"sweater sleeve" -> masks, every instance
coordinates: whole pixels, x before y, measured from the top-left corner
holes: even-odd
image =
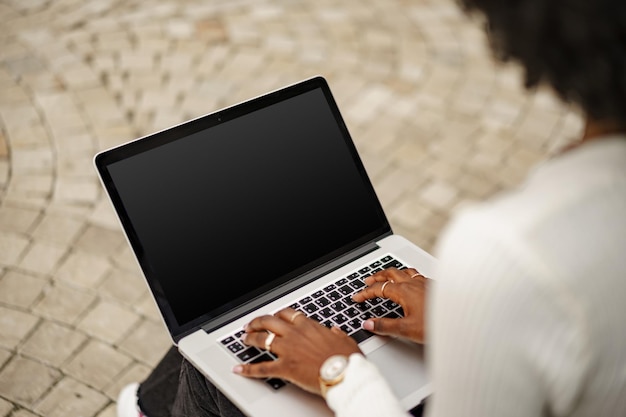
[[[524,240],[524,234],[504,222],[499,225],[497,215],[476,210],[460,216],[448,228],[437,249],[441,268],[429,300],[428,335],[429,343],[427,350],[434,393],[426,408],[428,417],[454,417],[539,416],[548,411],[550,415],[565,415],[575,404],[587,366],[585,327],[577,311],[576,303],[558,283],[558,271],[549,270],[541,261],[541,256],[529,250]]]
[[[350,356],[344,379],[341,383],[330,389],[327,394],[327,404],[335,413],[336,417],[346,417],[351,416],[370,417],[411,417],[402,407],[376,366],[359,354],[354,354]]]

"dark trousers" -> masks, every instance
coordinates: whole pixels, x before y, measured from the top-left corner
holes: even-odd
[[[180,355],[177,348],[173,346],[164,356],[151,373],[140,385],[138,393],[139,405],[142,411],[149,417],[241,417],[245,415],[198,371]],[[412,415],[418,417],[422,416],[422,404],[410,411]]]

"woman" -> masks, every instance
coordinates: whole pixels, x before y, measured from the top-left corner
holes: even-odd
[[[382,295],[402,305],[406,317],[398,319],[369,319],[363,327],[376,333],[406,338],[418,344],[426,341],[434,392],[425,412],[430,416],[550,416],[626,415],[626,286],[626,30],[626,3],[620,0],[461,0],[466,11],[483,13],[491,42],[498,59],[517,61],[525,70],[527,88],[548,84],[563,101],[578,106],[587,120],[581,139],[535,169],[521,187],[463,211],[447,226],[435,250],[441,264],[435,284],[409,270],[386,270],[367,279],[368,288],[355,296],[355,302]],[[287,308],[273,316],[256,317],[247,327],[246,344],[263,348],[267,343],[280,360],[236,367],[232,371],[249,378],[280,377],[309,391],[322,395],[338,416],[407,416],[376,368],[361,354],[355,342],[338,330],[327,329]],[[184,361],[172,415],[240,415],[239,411],[188,363]],[[339,354],[349,359],[340,381],[329,387],[319,386],[320,368],[329,357]],[[143,384],[139,391],[140,402],[150,396]],[[134,405],[134,391],[127,390],[120,400],[121,405],[126,395]],[[370,383],[360,384],[366,375]],[[268,340],[268,330],[276,335]]]

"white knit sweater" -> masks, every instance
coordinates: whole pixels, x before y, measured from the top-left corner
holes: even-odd
[[[446,227],[436,251],[440,266],[428,303],[427,351],[434,392],[426,407],[428,417],[626,416],[626,137],[615,136],[593,141],[549,160],[537,167],[519,189],[463,211]],[[406,416],[375,367],[366,361],[351,358],[345,381],[328,392],[328,403],[338,416]],[[369,383],[361,386],[366,374]]]

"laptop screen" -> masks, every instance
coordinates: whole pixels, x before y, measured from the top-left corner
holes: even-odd
[[[345,252],[363,245],[391,230],[324,79],[316,78],[309,81],[194,120],[102,153],[96,157],[96,164],[144,273],[170,330],[183,331],[204,321],[220,317],[232,309],[249,302]]]

